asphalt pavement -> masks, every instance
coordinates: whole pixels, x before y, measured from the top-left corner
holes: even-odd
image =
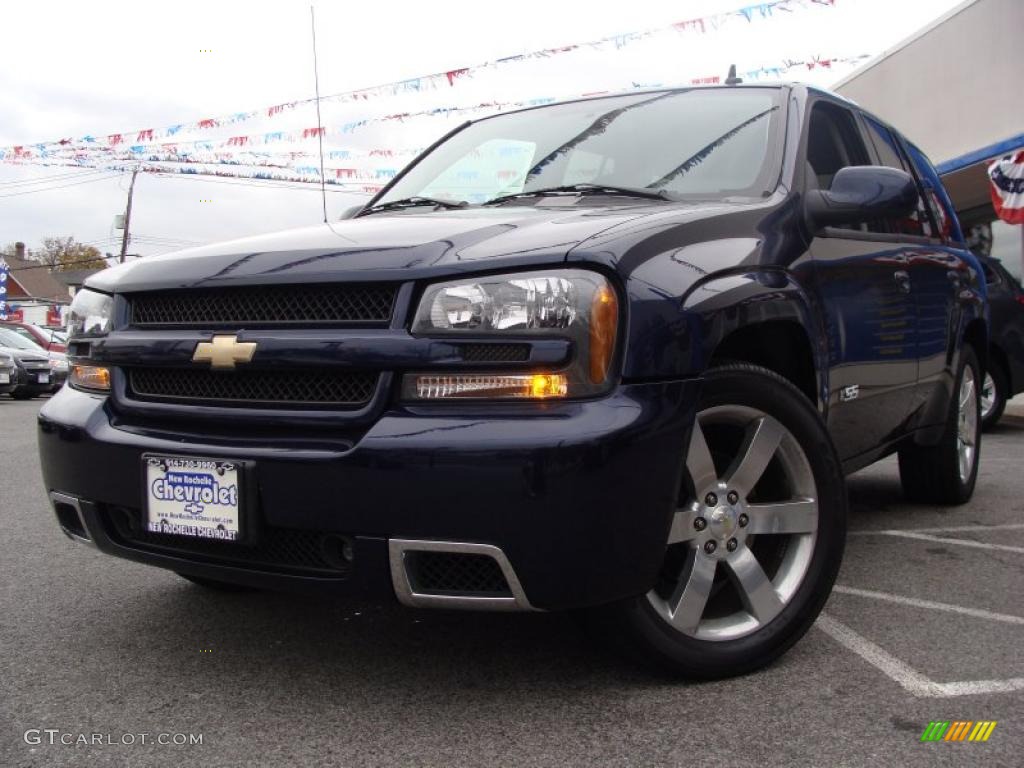
[[[817,626],[771,669],[743,678],[705,684],[670,683],[650,676],[603,650],[567,616],[417,612],[405,608],[267,594],[212,594],[167,572],[105,556],[63,537],[46,502],[36,452],[35,419],[41,403],[0,399],[0,766],[527,766],[664,765],[777,766],[1021,766],[1024,762],[1024,449],[1024,408],[1012,408],[1004,426],[984,439],[979,487],[971,504],[950,510],[904,503],[894,459],[850,477],[851,533],[837,590]],[[988,742],[920,742],[924,727],[933,721],[997,721]]]

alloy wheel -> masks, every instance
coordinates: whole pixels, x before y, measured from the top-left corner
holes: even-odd
[[[976,455],[977,431],[979,416],[979,406],[977,394],[975,390],[975,377],[972,368],[968,366],[964,370],[959,392],[957,441],[958,455],[958,469],[961,482],[967,483],[973,470]]]
[[[809,461],[798,441],[782,423],[764,412],[744,405],[715,406],[698,413],[685,462],[693,487],[675,513],[669,535],[665,570],[661,583],[646,596],[658,615],[680,633],[702,640],[719,641],[736,639],[753,633],[777,617],[802,584],[814,552],[819,513],[818,494]]]
[[[981,401],[981,417],[983,420],[988,419],[995,407],[997,395],[995,382],[991,374],[987,372],[985,375],[980,395]]]

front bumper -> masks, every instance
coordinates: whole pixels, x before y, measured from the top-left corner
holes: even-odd
[[[126,423],[108,399],[65,388],[43,406],[39,416],[39,442],[46,490],[75,499],[89,539],[103,552],[201,577],[270,588],[292,588],[379,597],[395,595],[389,551],[397,540],[459,542],[496,548],[507,561],[528,606],[551,610],[600,604],[647,591],[656,578],[680,486],[685,450],[697,402],[698,380],[622,386],[606,398],[584,402],[473,406],[463,404],[389,409],[359,437],[333,440],[329,432],[314,439],[285,432],[220,435],[176,431],[165,423]],[[141,462],[144,453],[253,461],[257,501],[255,516],[265,542],[283,531],[343,536],[352,548],[351,568],[333,575],[248,564],[214,553],[177,552],[125,538],[124,515],[139,514],[143,496]]]
[[[54,391],[57,373],[50,368],[40,369],[33,369],[17,368],[17,380],[13,389],[33,395],[45,394]],[[61,372],[60,377],[61,384],[66,380],[67,374]],[[42,375],[47,377],[46,383],[40,383],[38,378]]]

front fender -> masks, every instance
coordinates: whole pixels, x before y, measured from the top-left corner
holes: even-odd
[[[640,325],[631,329],[631,342],[625,362],[624,374],[628,378],[683,378],[699,376],[707,369],[716,350],[729,335],[748,326],[778,322],[793,322],[804,331],[811,345],[816,372],[826,369],[823,357],[826,353],[821,329],[806,291],[787,270],[749,267],[713,274],[694,283],[685,293],[656,312],[647,307]],[[818,381],[824,400],[825,382]]]

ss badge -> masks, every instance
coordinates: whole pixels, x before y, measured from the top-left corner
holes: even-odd
[[[859,385],[853,384],[854,385],[849,385],[842,388],[839,393],[839,398],[840,402],[848,402],[857,399],[859,395]]]

